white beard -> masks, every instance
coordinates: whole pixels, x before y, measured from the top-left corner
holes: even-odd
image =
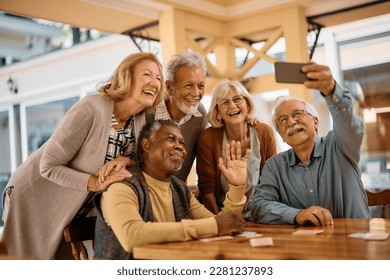
[[[174,101],[177,107],[184,113],[188,115],[192,115],[196,113],[199,105],[199,102],[197,105],[191,106],[189,107],[182,103],[178,102],[176,98],[175,97]]]
[[[163,164],[163,168],[166,168],[164,169],[169,170],[173,172],[177,172],[178,171],[182,168],[183,160],[179,163],[175,163],[171,162],[168,158],[167,160],[165,160]]]

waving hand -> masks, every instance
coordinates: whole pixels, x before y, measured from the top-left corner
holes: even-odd
[[[241,142],[232,141],[231,144],[226,144],[226,167],[224,164],[222,158],[220,158],[218,166],[225,177],[229,184],[235,185],[237,186],[246,184],[247,170],[247,163],[249,156],[250,150],[247,148],[244,158],[241,159]]]

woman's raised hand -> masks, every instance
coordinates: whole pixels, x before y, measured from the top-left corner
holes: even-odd
[[[238,186],[246,184],[247,172],[247,163],[249,156],[251,150],[247,149],[245,155],[242,159],[241,157],[241,142],[232,141],[231,143],[226,145],[226,167],[224,164],[222,158],[220,158],[218,166],[229,184]]]

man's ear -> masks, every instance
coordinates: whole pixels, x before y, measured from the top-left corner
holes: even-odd
[[[317,117],[314,117],[314,125],[316,130],[318,130],[318,124],[319,122]]]
[[[150,143],[148,139],[144,138],[143,138],[141,142],[141,146],[144,151],[148,151],[149,147],[150,147]]]
[[[173,95],[173,91],[174,89],[173,85],[171,81],[166,81],[165,84],[166,90],[168,94],[168,96],[169,96]]]

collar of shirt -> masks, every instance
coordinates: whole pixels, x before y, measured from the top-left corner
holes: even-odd
[[[135,118],[135,116],[131,116],[126,122],[124,129],[128,128],[128,127],[132,128],[133,127],[132,123],[133,125]],[[114,114],[112,114],[111,124],[111,128],[112,127],[119,125],[119,124]]]
[[[313,151],[310,157],[310,161],[312,161],[313,158],[321,157],[322,151],[321,141],[322,139],[321,137],[317,137],[316,143]],[[288,159],[288,164],[289,166],[293,166],[301,163],[299,158],[298,157],[295,153],[293,149],[290,149],[288,152],[287,161]]]
[[[167,109],[165,101],[163,101],[155,107],[155,120],[160,120],[171,119],[171,118]],[[186,115],[182,118],[178,124],[179,125],[181,125],[190,120],[192,116],[197,117],[203,117],[202,113],[198,110],[192,115]]]

